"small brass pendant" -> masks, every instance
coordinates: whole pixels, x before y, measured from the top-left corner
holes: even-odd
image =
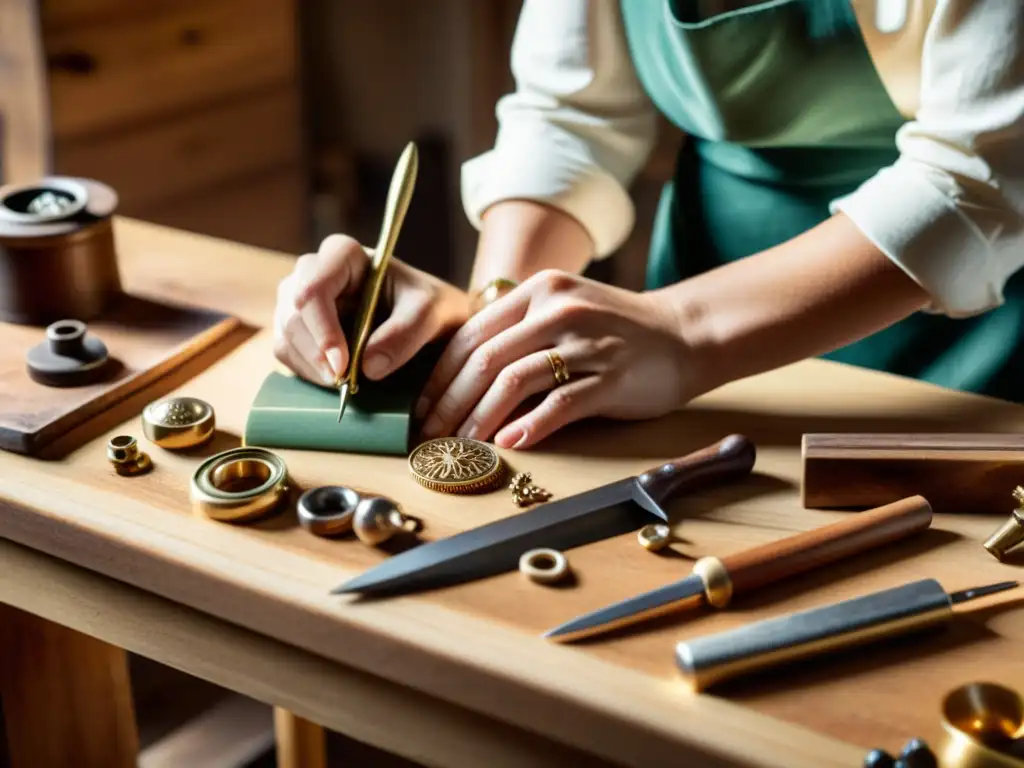
[[[529,506],[530,504],[543,502],[549,500],[551,495],[548,491],[544,489],[532,484],[532,474],[521,472],[514,476],[508,488],[512,491],[514,503],[521,507]]]

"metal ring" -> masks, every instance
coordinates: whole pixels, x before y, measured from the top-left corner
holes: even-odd
[[[194,472],[190,487],[193,509],[215,520],[229,522],[247,521],[263,517],[275,511],[288,492],[286,464],[279,456],[263,448],[241,447],[221,452],[201,463]]]
[[[989,742],[1009,742],[1024,725],[1024,699],[1018,691],[999,684],[987,682],[974,682],[952,690],[944,697],[941,707],[944,738],[936,752],[942,765],[956,766],[964,768],[1012,768],[1020,765],[1019,759],[993,747]]]
[[[174,397],[162,401],[151,403],[145,407],[142,414],[143,430],[145,435],[150,441],[163,448],[172,450],[195,447],[208,441],[214,435],[216,422],[214,409],[208,402],[193,397]]]
[[[89,200],[88,189],[82,183],[66,177],[49,177],[40,183],[8,188],[0,203],[0,220],[16,223],[39,224],[64,220],[72,217],[84,210]],[[40,210],[30,210],[31,204],[48,194],[52,195],[55,202],[59,199],[60,203],[58,209]]]
[[[550,363],[555,380],[556,386],[564,384],[571,378],[567,367],[563,359],[556,350],[548,350],[546,354]]]
[[[343,486],[323,486],[308,490],[302,494],[297,505],[297,513],[300,524],[315,535],[328,537],[343,534],[352,530],[353,518],[361,497],[354,489]]]
[[[671,529],[667,524],[661,523],[653,523],[642,527],[638,532],[637,537],[639,542],[645,549],[655,552],[662,550],[670,543],[672,535]]]
[[[568,561],[564,554],[554,549],[538,548],[527,552],[522,555],[519,562],[519,570],[534,582],[547,584],[556,582],[566,576],[569,571]]]

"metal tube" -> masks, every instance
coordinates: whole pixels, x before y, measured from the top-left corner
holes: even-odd
[[[695,691],[703,690],[719,682],[758,670],[916,630],[946,620],[952,616],[952,601],[937,580],[928,579],[827,606],[759,622],[729,631],[681,642],[676,647],[676,662]]]

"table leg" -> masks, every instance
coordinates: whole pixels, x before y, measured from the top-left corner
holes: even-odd
[[[284,709],[275,708],[274,714],[277,757],[277,768],[326,768],[326,736],[324,728],[317,724],[301,718]]]
[[[135,768],[139,745],[126,652],[96,639],[9,606],[0,604],[0,692],[6,729],[6,740],[12,768],[71,765],[81,768]]]

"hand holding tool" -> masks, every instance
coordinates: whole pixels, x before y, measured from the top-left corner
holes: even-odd
[[[412,197],[418,169],[418,152],[415,144],[409,143],[400,157],[395,169],[389,189],[379,240],[371,258],[371,262],[364,284],[361,305],[355,326],[355,338],[351,340],[351,353],[346,374],[340,376],[336,382],[340,395],[338,422],[342,419],[348,398],[358,393],[358,375],[364,350],[369,334],[392,254]]]
[[[932,518],[931,506],[923,497],[914,496],[862,513],[853,513],[845,520],[720,558],[704,557],[694,564],[692,574],[679,581],[611,605],[572,620],[545,633],[545,637],[561,641],[573,640],[602,633],[674,611],[707,603],[716,608],[725,608],[733,596],[874,548],[929,528]]]
[[[823,607],[766,620],[724,632],[705,636],[679,643],[676,648],[676,661],[695,692],[703,690],[718,682],[749,672],[831,651],[892,637],[949,621],[954,617],[953,606],[971,600],[1019,586],[1017,581],[1003,582],[948,594],[939,582],[933,579],[926,579]]]
[[[662,505],[675,495],[742,478],[752,471],[756,456],[754,445],[743,435],[730,435],[719,442],[634,477],[626,478],[580,494],[539,505],[531,510],[443,539],[419,546],[392,557],[337,588],[332,593],[379,594],[405,592],[480,578],[516,569],[521,555],[528,550],[541,547],[563,550],[637,530],[650,520],[650,514],[667,521]]]

